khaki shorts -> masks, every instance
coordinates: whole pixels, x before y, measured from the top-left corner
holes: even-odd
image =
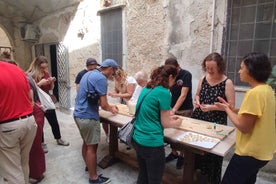
[[[75,117],[74,118],[76,123],[79,129],[80,134],[86,145],[92,145],[100,143],[100,139],[101,131],[100,121],[99,121],[92,119],[83,119]]]

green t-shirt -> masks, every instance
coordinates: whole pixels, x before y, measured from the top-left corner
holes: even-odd
[[[134,124],[134,130],[133,139],[140,145],[150,147],[158,147],[164,145],[164,137],[163,128],[161,123],[160,110],[170,110],[171,96],[170,91],[162,86],[157,86],[149,92],[142,103]],[[144,88],[141,93],[138,100],[136,109],[140,103],[142,99],[150,89],[148,88]]]

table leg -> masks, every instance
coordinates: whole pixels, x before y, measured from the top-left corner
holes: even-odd
[[[118,150],[118,139],[117,137],[118,131],[117,127],[110,124],[109,123],[110,128],[109,143],[109,153],[111,156],[115,156],[114,155]]]
[[[117,127],[110,124],[108,125],[110,126],[109,133],[109,154],[102,159],[99,163],[98,165],[102,168],[104,169],[118,161],[117,157],[116,159],[115,157],[115,153],[118,152],[118,146],[117,131]]]
[[[184,160],[183,177],[183,183],[186,184],[192,184],[193,182],[193,177],[195,169],[195,153],[193,153],[189,151],[184,151]]]

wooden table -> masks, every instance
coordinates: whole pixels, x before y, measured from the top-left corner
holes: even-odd
[[[219,142],[216,146],[211,149],[207,149],[200,147],[194,146],[177,140],[177,137],[185,131],[177,129],[170,128],[164,130],[165,140],[168,143],[178,150],[183,151],[185,155],[183,172],[182,183],[193,183],[194,168],[195,154],[203,155],[206,153],[212,153],[223,157],[227,155],[227,154],[235,144],[235,131],[231,132],[227,137]],[[118,127],[122,127],[126,123],[132,119],[133,117],[121,114],[114,115],[109,112],[100,109],[100,121],[104,123],[108,123],[110,126],[109,149],[109,154],[98,163],[101,168],[105,168],[111,165],[118,160],[123,161],[132,166],[137,167],[139,166],[136,160],[132,158],[128,158],[130,157],[118,149],[118,142],[117,135]]]

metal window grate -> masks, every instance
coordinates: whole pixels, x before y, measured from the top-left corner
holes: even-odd
[[[12,50],[12,47],[6,46],[0,46],[0,54],[2,54],[2,52],[7,51],[10,53],[14,52],[14,50]]]
[[[241,82],[237,73],[240,67],[240,62],[243,56],[249,52],[258,51],[263,52],[268,55],[272,63],[272,65],[276,65],[276,0],[228,0],[228,6],[227,29],[225,57],[227,62],[227,74],[230,79],[232,79],[235,85],[244,86],[246,85]]]
[[[122,66],[122,9],[120,8],[118,9],[112,9],[112,10],[101,13],[101,32],[102,52],[102,58],[103,60],[108,58],[115,59],[118,63],[118,64]]]

